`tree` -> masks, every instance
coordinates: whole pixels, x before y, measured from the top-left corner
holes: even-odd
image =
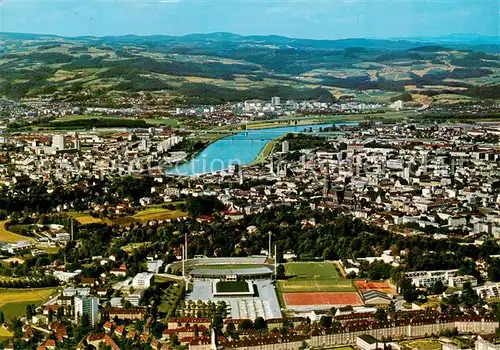
[[[446,289],[442,281],[439,280],[435,282],[430,289],[431,294],[439,294],[443,293]]]
[[[488,278],[492,281],[496,282],[500,281],[500,259],[493,259],[490,263],[487,270]]]
[[[222,329],[223,325],[223,319],[221,315],[215,315],[212,321],[212,326],[215,330],[219,331]]]
[[[267,328],[267,324],[263,317],[257,317],[254,322],[254,328],[258,330],[266,329]]]
[[[387,322],[387,314],[385,310],[381,308],[378,308],[375,313],[374,316],[375,319],[380,322],[383,323]]]
[[[215,211],[219,211],[224,209],[224,205],[215,197],[203,196],[198,197],[190,197],[186,202],[186,208],[189,214],[193,217],[197,217],[201,215],[206,215],[211,214]]]
[[[156,338],[158,338],[158,339],[162,337],[164,329],[166,328],[164,323],[159,322],[155,322],[151,330],[151,334]]]
[[[34,305],[32,304],[28,304],[26,307],[26,319],[30,322],[34,314],[33,310]]]
[[[131,302],[129,300],[125,300],[124,304],[124,308],[126,309],[130,309],[132,306]]]
[[[245,319],[239,325],[239,329],[244,330],[249,330],[253,328],[253,324],[251,320]]]
[[[333,322],[333,318],[330,316],[323,315],[320,319],[319,324],[325,328],[329,328],[331,327]]]
[[[175,334],[170,334],[169,339],[170,344],[173,346],[178,346],[180,343],[178,339],[178,336]]]
[[[3,310],[0,310],[0,325],[4,323],[5,322],[5,318]]]
[[[57,310],[57,317],[59,321],[61,321],[64,314],[64,310],[63,307],[59,307]]]
[[[285,268],[283,264],[279,264],[277,267],[276,272],[276,279],[285,279]]]
[[[236,332],[236,328],[234,324],[232,323],[231,323],[227,325],[226,330],[227,335],[230,335],[232,338]]]

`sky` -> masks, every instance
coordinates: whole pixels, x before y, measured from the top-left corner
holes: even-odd
[[[98,36],[131,34],[142,35],[183,35],[193,33],[231,32],[243,35],[280,35],[300,38],[323,39],[358,38],[429,37],[461,33],[500,36],[500,0],[289,0],[274,1],[266,0],[111,0],[0,0],[0,32],[15,32],[53,34],[68,36],[80,36],[85,35]]]

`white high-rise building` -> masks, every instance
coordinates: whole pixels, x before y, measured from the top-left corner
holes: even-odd
[[[271,100],[271,104],[274,106],[279,106],[280,104],[280,97],[272,97]]]
[[[148,139],[142,139],[140,145],[140,149],[146,151],[149,149],[150,144]]]
[[[285,140],[285,141],[282,142],[282,152],[284,153],[288,153],[289,151],[289,142]]]
[[[57,150],[61,150],[65,149],[66,140],[66,136],[65,135],[57,134],[55,135],[53,135],[52,142],[52,147]]]
[[[74,308],[75,322],[79,322],[80,317],[84,316],[88,318],[90,325],[94,326],[98,321],[98,313],[99,299],[95,297],[91,296],[75,296],[74,303]]]
[[[74,144],[74,148],[78,151],[82,150],[81,149],[81,141],[79,139],[75,139],[73,143]]]

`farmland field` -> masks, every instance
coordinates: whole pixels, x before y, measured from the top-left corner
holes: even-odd
[[[106,219],[96,218],[92,217],[89,213],[85,212],[69,212],[68,214],[77,220],[81,224],[103,223],[107,223],[109,225],[117,224],[120,225],[127,225],[138,221],[159,220],[175,219],[180,217],[187,216],[187,213],[179,210],[172,210],[161,208],[146,208],[148,209],[141,210],[134,214],[130,216],[117,217],[113,219],[105,218]]]
[[[149,208],[138,212],[132,216],[132,217],[142,221],[151,220],[158,220],[175,219],[180,217],[187,216],[187,213],[180,210],[172,210],[160,208]]]

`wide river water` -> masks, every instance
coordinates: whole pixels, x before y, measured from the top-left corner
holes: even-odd
[[[288,133],[299,133],[308,130],[318,131],[319,128],[328,127],[335,125],[353,125],[356,123],[327,123],[322,124],[293,126],[248,130],[222,138],[212,143],[191,160],[173,168],[166,170],[166,174],[193,175],[197,175],[219,171],[228,169],[230,164],[248,165],[254,161],[263,149],[267,143]]]

